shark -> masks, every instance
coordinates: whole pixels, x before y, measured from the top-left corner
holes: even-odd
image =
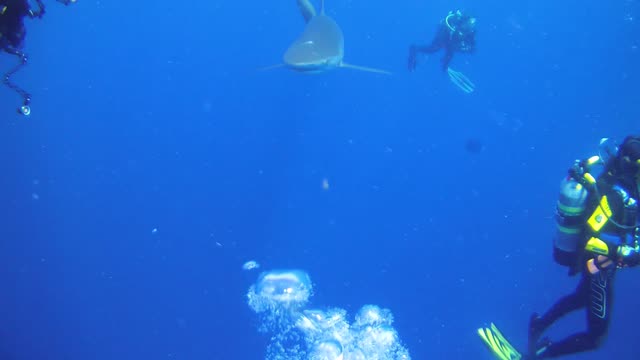
[[[392,74],[387,71],[379,69],[349,64],[344,61],[344,36],[339,24],[325,13],[324,0],[322,0],[319,14],[309,0],[296,0],[306,25],[303,31],[293,42],[284,53],[282,66],[303,73],[319,73],[329,71],[338,68],[346,68],[382,74]]]

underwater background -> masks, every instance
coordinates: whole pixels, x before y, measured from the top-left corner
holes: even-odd
[[[68,8],[50,1],[42,21],[27,20],[29,65],[14,80],[33,93],[32,116],[24,119],[13,112],[20,99],[5,88],[0,88],[0,286],[0,359],[264,359],[271,335],[259,332],[260,318],[247,304],[247,292],[262,271],[297,268],[308,273],[313,284],[312,307],[336,306],[352,315],[367,303],[391,309],[394,328],[413,359],[492,359],[475,330],[493,320],[518,348],[525,347],[527,319],[532,311],[543,311],[578,283],[550,258],[554,208],[560,181],[574,160],[593,155],[602,136],[617,139],[640,131],[639,1],[596,1],[384,1],[326,0],[326,10],[344,29],[346,62],[390,70],[391,76],[341,69],[319,75],[305,75],[282,69],[258,70],[280,62],[284,51],[305,25],[294,1],[82,1]],[[440,54],[421,58],[416,73],[406,71],[408,44],[430,41],[439,20],[458,7],[472,12],[478,19],[478,53],[456,56],[451,65],[471,78],[478,88],[471,94],[462,93],[440,70]],[[637,323],[640,319],[638,269],[618,272],[613,319],[607,341],[599,351],[565,359],[637,359]],[[585,312],[577,312],[549,332],[554,339],[583,327]],[[8,69],[16,59],[0,55],[0,69]],[[262,266],[249,272],[241,268],[248,259]]]

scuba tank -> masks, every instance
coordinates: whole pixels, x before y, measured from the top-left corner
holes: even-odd
[[[570,176],[561,181],[560,190],[556,208],[556,231],[553,240],[553,253],[555,261],[560,264],[566,266],[573,266],[577,259],[578,251],[578,247],[582,238],[582,233],[584,221],[584,214],[586,207],[588,192],[584,185],[583,185]]]
[[[608,246],[601,238],[614,237],[611,241],[623,244],[640,252],[640,224],[638,214],[638,201],[631,196],[623,186],[618,183],[617,175],[622,149],[607,138],[600,140],[599,154],[584,160],[577,160],[569,170],[569,175],[560,183],[560,192],[556,208],[556,230],[553,240],[553,252],[555,261],[560,264],[569,267],[569,276],[579,272],[579,264],[585,240],[588,248],[590,242],[594,240],[603,244],[606,251]],[[605,194],[600,194],[598,181],[591,171],[594,164],[602,167],[597,179],[603,179],[603,184],[607,185]],[[588,202],[588,207],[596,206],[591,215],[585,214]],[[610,203],[612,201],[617,213],[614,219]],[[588,242],[584,236],[589,234],[593,236]],[[606,230],[604,226],[611,226]],[[592,244],[594,249],[599,248]],[[588,250],[597,253],[601,252]]]
[[[556,207],[556,231],[553,237],[553,256],[555,261],[560,264],[569,267],[570,275],[575,273],[575,266],[578,261],[579,251],[579,247],[583,239],[584,224],[585,220],[584,214],[586,209],[589,190],[595,186],[596,180],[590,172],[592,166],[599,164],[603,164],[602,156],[593,156],[584,160],[576,160],[568,172],[568,176],[562,180],[558,199]]]

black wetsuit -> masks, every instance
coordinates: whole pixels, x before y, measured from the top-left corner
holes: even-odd
[[[616,270],[616,263],[604,268],[595,274],[591,274],[586,267],[586,261],[598,255],[585,251],[578,261],[578,265],[581,269],[581,280],[573,293],[560,299],[541,317],[532,316],[529,328],[529,356],[524,359],[539,359],[550,358],[597,349],[606,337],[610,321],[613,302],[613,286]],[[544,331],[560,318],[569,313],[584,308],[586,311],[587,326],[586,331],[576,333],[560,341],[553,342],[544,339],[541,343],[537,342]],[[637,208],[634,214],[627,214],[627,220],[622,219],[624,206],[619,195],[612,190],[611,183],[619,184],[634,199],[639,199],[637,186],[631,183],[626,185],[618,179],[615,182],[605,178],[602,182],[598,181],[600,189],[600,195],[607,195],[613,214],[612,218],[618,222],[629,222],[637,225],[638,221]],[[621,230],[609,221],[602,230],[602,233],[614,233],[621,235],[632,230]],[[590,194],[589,205],[586,215],[589,218],[598,205],[599,199]],[[546,348],[538,356],[530,355],[541,348]],[[611,249],[617,245],[609,244]],[[585,238],[592,235],[588,234]]]
[[[24,24],[24,16],[30,16],[30,8],[28,2],[25,0],[0,0],[0,28],[0,49],[13,53],[23,45],[26,34],[26,30]]]
[[[42,0],[33,0],[30,2],[27,0],[0,0],[0,53],[5,52],[15,56],[19,59],[19,63],[4,74],[1,82],[23,98],[23,105],[17,109],[19,114],[29,115],[31,111],[29,105],[31,101],[31,95],[12,81],[11,77],[27,64],[28,58],[26,54],[21,50],[24,44],[26,33],[24,22],[24,17],[35,18],[42,18],[45,12],[45,7]],[[55,0],[61,3],[68,5],[76,0]]]
[[[582,308],[586,308],[587,331],[574,334],[560,341],[548,344],[546,349],[537,359],[549,358],[597,349],[606,336],[611,317],[613,294],[613,282],[615,274],[615,265],[610,268],[591,275],[587,270],[583,271],[581,279],[575,291],[571,294],[562,298],[551,307],[543,316],[532,322],[531,336],[535,339],[558,319],[571,312]]]
[[[408,67],[411,72],[416,68],[417,55],[419,53],[431,54],[444,49],[445,54],[442,59],[442,70],[446,72],[455,52],[466,52],[471,53],[475,51],[475,31],[466,25],[470,18],[467,16],[452,16],[449,21],[451,26],[455,29],[460,29],[460,31],[454,31],[450,29],[444,19],[439,25],[436,34],[429,45],[411,45],[408,63]]]

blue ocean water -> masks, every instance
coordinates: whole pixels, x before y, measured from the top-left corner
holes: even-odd
[[[14,80],[33,93],[33,114],[27,119],[13,113],[21,99],[0,87],[0,204],[0,359],[264,359],[270,336],[259,332],[259,319],[247,303],[247,292],[263,269],[303,269],[314,284],[312,305],[342,307],[352,316],[366,303],[392,310],[395,329],[413,359],[492,359],[474,331],[492,320],[521,348],[526,344],[526,323],[531,311],[543,311],[577,284],[551,258],[552,218],[560,179],[575,159],[592,155],[601,137],[621,138],[639,131],[640,98],[634,81],[640,81],[639,2],[634,0],[601,2],[591,0],[502,2],[405,1],[401,2],[326,0],[326,11],[343,27],[347,62],[390,70],[392,77],[344,69],[316,75],[303,75],[283,69],[258,70],[281,61],[282,54],[304,25],[294,1],[126,2],[84,0],[67,8],[50,0],[43,20],[27,20],[29,65]],[[456,7],[470,10],[478,17],[478,52],[454,57],[452,66],[468,75],[478,87],[474,94],[463,94],[440,70],[440,54],[420,59],[416,73],[405,70],[408,44],[429,41],[439,20]],[[566,359],[636,358],[638,270],[624,270],[616,279],[616,301],[608,340],[599,351]],[[555,339],[584,326],[583,313],[576,313],[550,331]],[[241,266],[250,259],[262,264],[260,270],[244,271]],[[3,53],[0,69],[8,69],[16,60]],[[480,152],[467,151],[468,140],[482,144]]]

